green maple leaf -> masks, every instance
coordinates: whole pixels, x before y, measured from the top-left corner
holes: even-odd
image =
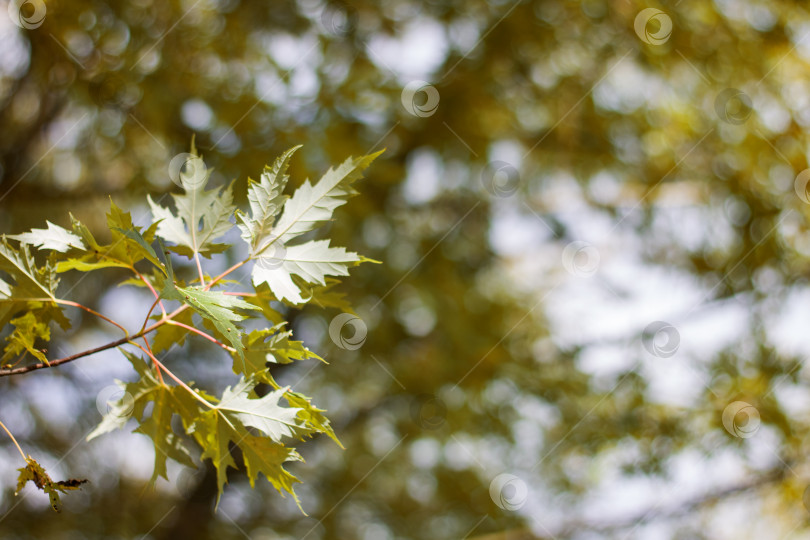
[[[230,452],[230,446],[231,440],[235,443],[246,436],[247,431],[243,426],[229,422],[217,410],[210,410],[201,414],[197,420],[188,427],[188,431],[192,434],[202,449],[201,460],[210,459],[216,470],[218,490],[217,506],[227,480],[227,468],[236,468],[236,464]]]
[[[330,220],[335,209],[345,203],[349,197],[358,194],[351,184],[362,177],[362,173],[382,151],[357,158],[349,158],[336,168],[330,168],[327,172],[313,187],[307,179],[295,192],[285,205],[281,216],[270,234],[273,238],[285,245],[292,239],[316,228]]]
[[[266,438],[247,435],[237,444],[241,449],[251,487],[255,487],[255,481],[258,477],[259,473],[263,474],[282,496],[287,492],[291,494],[301,510],[300,502],[294,491],[294,483],[301,482],[282,467],[283,463],[289,461],[304,461],[296,450],[274,442]]]
[[[168,479],[167,472],[167,457],[187,466],[194,467],[189,450],[185,446],[183,439],[174,432],[171,426],[172,417],[175,413],[175,401],[179,399],[195,400],[186,390],[180,387],[169,388],[164,386],[162,391],[156,392],[152,395],[153,408],[150,417],[142,422],[135,431],[151,438],[155,448],[155,460],[151,483],[155,482],[159,476]]]
[[[179,326],[168,324],[163,324],[157,328],[152,338],[152,352],[156,354],[163,351],[168,351],[172,346],[177,345],[182,346],[191,331]],[[185,324],[189,326],[193,326],[193,317],[194,311],[190,310],[186,310],[173,317],[173,320]],[[152,318],[158,320],[162,318],[162,315],[157,315]]]
[[[272,212],[254,212],[251,221],[241,215],[243,236],[251,247],[251,258],[257,260],[252,272],[252,281],[255,286],[266,284],[278,299],[301,305],[305,300],[301,288],[291,277],[296,274],[306,283],[325,285],[324,276],[348,276],[348,268],[367,260],[342,248],[331,248],[328,241],[315,241],[290,246],[289,241],[318,227],[331,219],[335,209],[345,203],[349,197],[358,193],[351,185],[362,176],[362,172],[381,152],[358,158],[350,158],[335,169],[331,168],[314,186],[307,179],[284,204],[282,213],[275,224],[269,227],[277,212],[276,206],[281,200],[279,195],[285,181],[274,181],[279,177],[269,175],[263,192],[275,195]],[[291,151],[278,159],[272,170],[277,170],[283,175]]]
[[[282,194],[289,178],[286,174],[292,156],[301,146],[299,145],[288,150],[276,159],[272,167],[266,167],[258,183],[248,178],[248,198],[250,209],[250,217],[237,210],[236,217],[241,223],[237,224],[242,232],[242,237],[250,247],[251,255],[255,254],[263,247],[261,243],[269,238],[276,218],[289,197]]]
[[[277,300],[275,296],[266,284],[262,284],[255,287],[255,296],[251,296],[245,297],[245,301],[254,305],[259,312],[269,321],[273,324],[280,324],[285,321],[285,317],[274,307],[273,303]]]
[[[107,224],[111,232],[111,242],[107,245],[99,244],[88,228],[71,215],[74,233],[77,237],[81,238],[86,248],[83,254],[60,261],[57,267],[57,272],[65,272],[69,270],[75,270],[86,272],[110,267],[131,268],[142,260],[147,260],[165,274],[163,267],[151,245],[154,240],[157,227],[154,223],[144,230],[135,226],[129,212],[123,212],[111,199],[111,208],[107,216]]]
[[[8,282],[0,278],[0,327],[6,326],[16,314],[22,311],[36,311],[41,323],[47,323],[55,319],[64,330],[70,328],[70,323],[56,303],[56,288],[59,282],[57,275],[52,263],[48,262],[45,266],[38,267],[27,244],[22,243],[18,249],[13,249],[4,235],[0,241],[0,269],[11,277],[12,282]],[[42,301],[31,301],[30,298],[42,298]]]
[[[312,302],[321,308],[333,308],[345,313],[356,314],[351,306],[344,293],[334,290],[334,287],[341,282],[336,279],[327,277],[324,284],[315,283],[311,284],[307,283],[300,286],[302,296],[304,297],[304,302]]]
[[[298,418],[304,422],[312,431],[323,433],[330,437],[339,447],[344,448],[342,444],[339,440],[330,424],[329,420],[323,413],[326,411],[317,407],[311,402],[311,398],[291,390],[287,389],[284,395],[291,407],[299,408]]]
[[[261,376],[267,372],[267,363],[287,364],[295,361],[313,358],[323,361],[321,357],[304,346],[303,342],[290,339],[293,331],[284,329],[286,321],[267,329],[255,330],[243,336],[244,354],[244,362],[234,362],[233,367],[235,373],[244,375],[249,378],[253,375]]]
[[[9,238],[31,245],[40,249],[48,250],[52,250],[64,253],[73,248],[82,250],[86,249],[82,239],[74,233],[70,232],[63,228],[46,220],[47,229],[32,229],[30,232],[17,235],[10,235]]]
[[[49,267],[38,268],[26,244],[21,245],[19,250],[14,250],[8,243],[4,235],[0,244],[0,269],[10,274],[16,286],[12,287],[7,283],[5,288],[18,291],[18,296],[35,297],[47,297],[55,300],[55,291],[58,280]]]
[[[5,353],[2,359],[3,362],[22,353],[24,350],[28,352],[45,364],[49,363],[43,352],[35,348],[35,343],[37,339],[41,339],[45,341],[50,341],[50,330],[47,324],[39,321],[36,316],[35,312],[29,312],[24,315],[11,320],[10,323],[16,327],[10,335],[5,338],[8,344],[4,349]]]
[[[230,451],[230,444],[237,446],[242,452],[251,486],[254,486],[259,473],[263,474],[280,493],[289,492],[300,506],[298,498],[294,492],[293,484],[299,480],[281,467],[285,461],[304,461],[296,451],[266,437],[258,437],[249,433],[246,427],[237,418],[218,409],[203,412],[189,430],[203,449],[201,459],[210,459],[216,468],[218,489],[217,505],[227,481],[227,468],[236,468],[236,464]]]
[[[273,378],[269,372],[266,372],[259,377],[261,381],[271,385],[274,389],[284,391],[284,397],[291,407],[299,409],[297,416],[313,433],[323,433],[330,437],[339,447],[344,448],[342,444],[337,437],[332,427],[328,418],[323,414],[325,410],[319,408],[312,403],[310,398],[287,387],[281,387]]]
[[[246,309],[251,310],[256,309],[254,305],[246,302],[238,297],[229,295],[219,291],[207,291],[200,287],[180,287],[168,280],[161,293],[162,298],[179,301],[188,305],[205,319],[210,321],[221,334],[229,341],[233,348],[237,350],[238,354],[243,355],[242,332],[234,323],[243,320],[247,317],[233,310],[238,309]]]
[[[166,462],[168,457],[186,466],[195,467],[190,454],[182,439],[171,428],[171,419],[175,413],[180,414],[184,424],[191,424],[200,412],[199,404],[184,387],[170,387],[158,380],[154,370],[141,358],[122,349],[120,350],[133,366],[139,377],[136,381],[129,383],[116,381],[122,392],[121,398],[109,405],[109,410],[100,423],[87,437],[88,441],[113,430],[123,428],[131,417],[140,422],[135,431],[151,438],[155,448],[155,458],[152,483],[160,476],[167,478]],[[153,404],[149,418],[144,418],[147,406]]]

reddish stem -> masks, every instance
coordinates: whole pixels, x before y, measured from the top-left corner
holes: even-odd
[[[160,296],[148,280],[140,273],[133,267],[132,268],[133,272],[144,282],[151,291],[160,305],[161,310],[164,316],[166,315],[166,312],[161,300],[160,301]],[[151,308],[154,309],[154,306]],[[150,312],[151,315],[151,309]],[[147,318],[148,321],[148,315]]]
[[[210,408],[214,408],[209,402],[205,400],[185,383],[175,375],[151,353],[151,352],[135,342],[130,341],[131,344],[139,348],[149,356],[155,364],[155,365],[160,367],[170,377],[179,385],[188,391],[198,400]]]
[[[167,324],[176,326],[181,327],[191,332],[195,333],[204,338],[218,345],[224,349],[230,352],[235,352],[235,349],[224,344],[211,335],[196,328],[177,321],[171,320],[167,320],[166,323]]]

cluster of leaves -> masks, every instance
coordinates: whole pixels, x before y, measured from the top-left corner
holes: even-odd
[[[72,479],[54,482],[38,462],[29,455],[26,458],[26,466],[17,470],[20,472],[16,491],[17,495],[29,481],[34,483],[38,489],[42,490],[49,496],[51,507],[57,512],[61,511],[61,501],[58,493],[79,489],[81,485],[88,481],[84,479]]]
[[[124,426],[130,417],[139,423],[135,431],[150,437],[156,450],[152,482],[167,475],[167,458],[194,468],[194,455],[211,460],[216,469],[220,495],[227,480],[227,468],[237,466],[230,452],[233,446],[241,451],[252,486],[261,472],[282,495],[287,491],[297,500],[292,486],[299,481],[282,467],[285,462],[303,459],[289,443],[323,433],[341,445],[323,411],[312,404],[310,398],[276,383],[270,372],[270,365],[321,358],[292,337],[278,303],[294,307],[310,302],[326,307],[351,310],[342,296],[332,291],[336,276],[348,276],[348,269],[369,259],[329,244],[328,240],[306,240],[301,237],[332,219],[333,211],[357,193],[352,186],[378,154],[348,159],[336,168],[330,168],[315,185],[306,180],[291,197],[283,194],[289,178],[286,171],[297,147],[284,153],[263,171],[259,181],[248,180],[249,213],[240,212],[233,203],[233,183],[224,188],[205,190],[211,174],[202,167],[187,167],[178,173],[185,192],[173,195],[174,208],[162,206],[149,198],[154,221],[146,228],[135,226],[130,215],[112,203],[107,219],[112,241],[104,246],[72,215],[72,232],[49,222],[47,228],[2,238],[0,245],[0,268],[8,277],[0,277],[0,324],[12,324],[0,375],[10,375],[50,366],[52,362],[35,344],[50,339],[51,322],[67,328],[70,323],[62,311],[66,306],[80,307],[116,325],[126,334],[123,338],[87,353],[123,345],[135,347],[135,351],[120,349],[139,376],[132,383],[117,382],[124,392],[88,439]],[[113,267],[129,269],[133,275],[123,283],[148,288],[155,298],[140,330],[132,333],[103,315],[57,296],[58,274],[67,271],[90,272]],[[218,398],[179,379],[154,355],[184,341],[191,334],[207,339],[231,353],[236,380]],[[249,256],[215,277],[204,273],[202,259],[227,252],[231,245],[217,242],[236,225],[249,248]],[[32,459],[20,476],[21,485],[31,479],[50,494],[53,505],[59,485],[53,483]],[[251,291],[225,291],[226,275],[249,263],[253,264]],[[173,269],[172,254],[193,260],[198,274],[186,282]],[[239,326],[248,317],[267,321],[266,328],[247,332]],[[34,248],[47,253],[47,260],[39,265],[30,252]],[[184,432],[176,433],[171,425],[174,415],[179,416]],[[28,354],[37,359],[39,364],[25,364]],[[191,159],[201,161],[192,142]],[[171,312],[165,305],[171,301],[180,304]],[[151,315],[159,307],[161,314]]]

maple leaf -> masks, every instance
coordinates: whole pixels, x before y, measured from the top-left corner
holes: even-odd
[[[166,299],[179,301],[188,305],[205,319],[211,321],[215,327],[230,343],[239,354],[243,356],[242,332],[234,323],[246,319],[246,316],[233,310],[238,309],[256,310],[255,306],[235,296],[228,295],[220,291],[208,291],[201,287],[180,287],[168,280],[162,291],[161,296]]]
[[[10,235],[9,238],[31,245],[40,249],[51,250],[62,252],[66,252],[73,248],[85,250],[85,246],[81,238],[75,234],[46,220],[47,229],[38,229],[34,228],[30,232],[17,235]]]
[[[298,418],[304,422],[306,426],[315,432],[319,432],[324,433],[332,439],[339,447],[344,448],[342,444],[339,440],[330,424],[329,420],[323,413],[326,411],[315,406],[309,397],[286,388],[284,396],[291,407],[299,408]]]
[[[188,329],[175,325],[165,324],[158,327],[152,338],[152,352],[156,354],[163,351],[167,351],[176,344],[182,346],[190,333]],[[182,323],[188,326],[193,326],[193,310],[186,310],[173,317],[174,321]],[[153,319],[161,319],[162,315],[155,315]],[[144,283],[139,281],[142,285]]]
[[[15,286],[6,285],[10,292],[17,291],[17,296],[38,297],[47,297],[55,300],[55,290],[58,280],[49,267],[38,268],[26,244],[22,244],[19,250],[14,250],[8,243],[4,235],[0,244],[0,269],[8,273],[15,282]]]
[[[303,440],[304,436],[312,433],[297,417],[298,409],[279,405],[279,399],[283,397],[285,389],[279,389],[259,398],[254,396],[255,380],[242,378],[235,386],[226,388],[220,401],[215,408],[223,414],[228,419],[236,419],[241,424],[256,428],[276,442],[281,442],[284,437],[297,438]]]
[[[190,453],[183,441],[172,429],[171,420],[175,413],[182,414],[184,423],[192,423],[200,409],[195,399],[185,388],[168,386],[158,380],[153,369],[141,358],[122,349],[120,350],[133,366],[139,377],[136,381],[130,383],[116,382],[123,393],[118,400],[108,405],[108,411],[98,426],[88,435],[87,440],[91,440],[102,434],[124,427],[131,417],[139,421],[139,426],[134,430],[151,438],[155,448],[155,460],[151,483],[156,482],[158,475],[167,478],[167,457],[190,467],[194,466]],[[153,404],[149,417],[144,420],[147,404]]]
[[[289,461],[305,461],[296,450],[274,442],[266,438],[248,435],[239,442],[238,446],[242,453],[251,487],[255,487],[255,482],[260,472],[283,496],[286,491],[291,494],[301,510],[300,501],[294,491],[294,484],[301,481],[282,467],[283,463]]]
[[[281,216],[270,234],[284,245],[294,238],[317,227],[330,220],[335,209],[345,203],[349,197],[358,193],[351,185],[362,176],[362,172],[384,151],[379,152],[357,158],[349,158],[336,168],[330,168],[327,172],[314,186],[307,180],[299,187],[285,205]]]
[[[333,289],[341,282],[338,279],[326,277],[323,284],[304,284],[300,286],[302,296],[304,297],[304,302],[314,302],[318,307],[325,308],[333,308],[345,313],[357,315],[346,297],[345,293],[339,292]]]
[[[348,276],[348,268],[370,260],[341,248],[329,246],[329,240],[315,240],[289,247],[272,257],[262,257],[254,267],[252,274],[254,284],[266,283],[280,301],[286,299],[296,304],[305,302],[301,288],[292,280],[292,274],[302,278],[304,282],[326,285],[325,276]]]
[[[282,495],[285,491],[291,494],[300,508],[300,502],[293,489],[293,484],[300,481],[281,467],[285,461],[304,461],[296,451],[266,437],[258,437],[249,433],[244,425],[236,417],[227,415],[218,408],[203,413],[189,430],[203,449],[201,459],[210,459],[216,469],[218,490],[217,506],[227,480],[227,468],[237,468],[230,450],[231,443],[242,451],[251,486],[254,486],[259,473],[263,474]]]
[[[50,330],[47,324],[39,321],[35,312],[29,312],[24,315],[11,320],[10,323],[15,326],[14,331],[5,339],[8,343],[4,350],[5,352],[2,361],[5,362],[10,358],[14,357],[25,351],[31,354],[39,360],[47,364],[49,363],[47,358],[41,350],[35,348],[35,343],[37,339],[41,339],[45,341],[50,341]]]
[[[0,327],[7,325],[18,312],[36,310],[41,322],[46,324],[52,321],[57,321],[64,330],[70,328],[70,322],[64,315],[59,305],[55,302],[56,298],[55,292],[59,281],[54,268],[50,262],[39,268],[30,252],[29,246],[23,242],[17,250],[10,246],[5,236],[0,241],[0,269],[8,274],[13,282],[0,279]],[[43,299],[40,301],[31,301],[32,298]]]
[[[166,241],[176,244],[169,249],[179,254],[192,258],[198,254],[208,257],[215,253],[220,253],[230,246],[213,242],[234,227],[229,218],[234,214],[236,207],[233,203],[233,182],[226,187],[206,191],[205,186],[210,176],[210,171],[205,169],[203,178],[193,182],[183,182],[185,194],[172,194],[175,203],[176,213],[154,202],[150,196],[147,197],[154,219],[157,223],[157,234]],[[192,156],[201,160],[192,142]]]
[[[29,481],[33,482],[38,489],[42,490],[48,495],[52,509],[57,512],[61,512],[61,501],[59,496],[59,492],[65,493],[67,491],[80,489],[81,485],[88,481],[84,479],[73,479],[54,482],[38,462],[29,455],[26,457],[26,466],[22,468],[18,469],[19,473],[15,495],[18,494]]]
[[[255,330],[243,336],[243,343],[245,351],[243,363],[234,362],[233,368],[235,373],[240,373],[248,377],[255,374],[264,374],[268,363],[287,364],[297,360],[303,360],[312,358],[324,361],[321,357],[311,351],[300,341],[291,340],[292,331],[283,329],[287,323],[283,322],[272,327],[260,330]]]
[[[158,269],[165,274],[163,267],[151,245],[155,238],[157,224],[153,223],[147,229],[142,229],[134,225],[130,212],[123,212],[111,199],[111,208],[107,216],[107,225],[111,232],[112,240],[110,244],[104,245],[99,244],[87,227],[71,216],[75,236],[80,237],[87,247],[84,253],[59,262],[56,268],[58,272],[65,272],[69,270],[75,270],[86,272],[110,267],[131,268],[142,260],[147,260]]]
[[[292,275],[297,275],[306,283],[325,285],[324,276],[346,276],[349,267],[368,260],[343,248],[331,248],[327,240],[313,241],[291,246],[290,241],[330,220],[335,209],[345,203],[349,197],[357,193],[352,184],[381,152],[357,158],[350,158],[336,168],[332,168],[313,186],[307,179],[284,204],[282,212],[276,223],[272,224],[283,199],[280,193],[286,183],[284,172],[294,148],[279,158],[259,185],[254,184],[249,187],[255,199],[266,203],[254,210],[250,219],[240,215],[242,235],[251,247],[251,258],[258,260],[252,270],[252,280],[255,287],[266,283],[277,299],[299,304],[305,302],[301,287],[293,280]]]
[[[242,232],[242,238],[249,244],[251,256],[255,254],[263,248],[262,242],[268,239],[278,214],[289,197],[282,194],[289,177],[285,174],[292,156],[301,146],[299,145],[288,150],[276,159],[272,167],[266,167],[258,183],[248,178],[248,198],[250,209],[250,217],[237,210],[236,217],[241,223],[236,224]]]

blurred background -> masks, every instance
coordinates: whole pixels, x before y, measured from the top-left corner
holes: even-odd
[[[69,227],[69,211],[103,238],[110,197],[141,225],[150,220],[145,194],[158,198],[176,189],[167,172],[172,156],[187,151],[193,133],[216,186],[236,179],[243,206],[246,180],[288,147],[304,143],[291,164],[292,188],[348,157],[386,148],[327,231],[336,243],[385,263],[356,268],[338,289],[348,296],[368,331],[361,347],[350,351],[329,340],[329,323],[339,312],[310,308],[288,311],[298,337],[330,362],[285,366],[274,375],[325,408],[346,451],[324,436],[297,446],[307,462],[291,464],[306,516],[262,480],[255,490],[234,470],[218,511],[212,471],[170,468],[171,481],[147,488],[154,456],[150,440],[127,430],[84,442],[105,409],[114,379],[133,380],[131,365],[115,350],[50,370],[0,379],[0,417],[54,477],[89,478],[82,491],[65,496],[61,515],[32,486],[13,496],[20,456],[5,437],[0,443],[0,529],[4,538],[179,538],[320,539],[809,538],[810,373],[803,361],[810,350],[808,138],[804,131],[810,122],[810,10],[801,2],[753,0],[642,2],[631,0],[251,2],[235,0],[29,0],[0,5],[0,232],[14,234],[51,222]],[[60,293],[137,328],[151,303],[141,290],[116,286],[122,275],[111,269],[85,281],[65,274]],[[164,360],[178,374],[214,392],[233,382],[227,355],[190,338]],[[74,309],[72,331],[55,334],[48,354],[55,358],[107,342],[117,334]]]

